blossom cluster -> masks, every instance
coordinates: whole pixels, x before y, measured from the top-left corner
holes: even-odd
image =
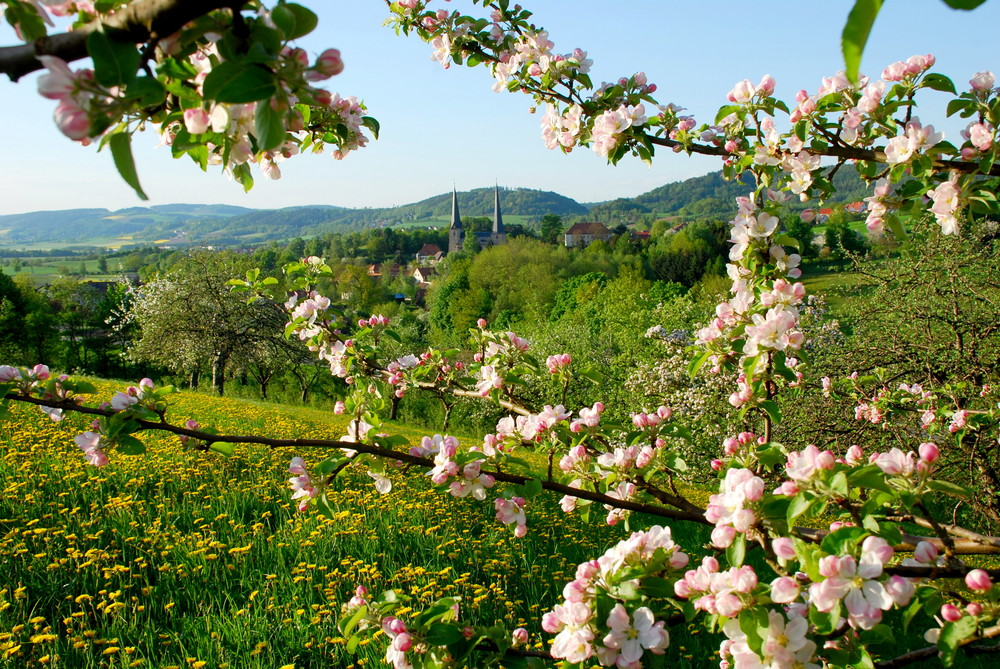
[[[644,532],[636,532],[604,553],[601,557],[578,565],[575,579],[563,588],[564,601],[542,616],[542,629],[556,635],[551,650],[552,656],[573,663],[583,662],[595,656],[602,666],[641,667],[640,660],[645,653],[662,654],[668,646],[669,636],[663,620],[657,620],[652,610],[640,601],[615,596],[618,592],[640,590],[642,576],[682,569],[688,562],[688,556],[673,542],[669,527],[655,526]],[[605,619],[598,618],[597,606],[603,595],[609,595],[616,601]],[[609,630],[605,635],[599,635],[602,629]]]

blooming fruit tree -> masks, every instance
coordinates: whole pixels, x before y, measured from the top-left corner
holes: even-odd
[[[864,378],[831,379],[807,364],[799,311],[805,297],[795,240],[782,232],[789,202],[818,202],[832,191],[831,171],[850,163],[872,186],[867,224],[873,234],[905,235],[908,219],[932,216],[941,235],[959,235],[977,219],[996,213],[998,100],[992,72],[975,72],[964,91],[934,69],[934,56],[922,54],[887,66],[877,79],[840,72],[789,102],[776,99],[772,77],[737,82],[712,122],[700,123],[675,104],[656,101],[656,86],[640,73],[594,87],[585,51],[558,52],[548,33],[530,23],[530,12],[505,0],[475,2],[488,15],[471,16],[422,0],[390,3],[392,25],[431,43],[436,61],[487,68],[499,89],[528,93],[542,109],[542,137],[551,149],[591,148],[614,163],[629,153],[650,161],[658,149],[717,155],[728,175],[753,174],[756,187],[738,200],[730,238],[731,297],[718,305],[692,347],[690,373],[736,373],[729,402],[748,428],[727,438],[707,467],[718,474],[718,488],[704,508],[683,496],[677,484],[694,467],[678,455],[693,426],[666,406],[636,408],[625,425],[605,419],[605,405],[528,407],[520,392],[526,376],[549,376],[556,395],[589,376],[565,353],[537,360],[530,343],[513,332],[492,331],[484,320],[471,333],[471,351],[430,349],[386,360],[384,343],[398,338],[382,315],[361,316],[339,308],[324,293],[333,272],[321,257],[286,265],[280,278],[252,272],[232,285],[252,300],[280,297],[289,315],[285,335],[302,340],[351,390],[335,410],[349,417],[349,430],[338,439],[314,440],[219,434],[192,421],[180,426],[168,421],[170,389],[145,380],[96,407],[82,402],[94,387],[47,370],[0,367],[3,400],[37,404],[55,421],[67,410],[94,415],[92,429],[75,438],[86,460],[97,467],[143,451],[142,431],[171,431],[188,447],[231,453],[236,442],[302,449],[291,461],[289,486],[301,509],[330,513],[331,482],[348,467],[364,469],[379,492],[389,492],[400,467],[422,467],[442,494],[482,500],[517,538],[531,531],[532,499],[555,493],[566,513],[625,528],[636,511],[662,523],[630,533],[602,555],[583,563],[539,625],[554,638],[547,653],[527,648],[528,631],[465,625],[459,601],[447,598],[420,610],[398,592],[369,593],[361,583],[342,611],[341,630],[351,647],[380,630],[388,642],[384,659],[397,668],[491,664],[639,667],[670,645],[670,627],[697,622],[720,634],[720,667],[893,667],[936,657],[950,666],[962,652],[995,653],[1000,632],[1000,570],[981,568],[982,556],[1000,554],[1000,538],[940,517],[941,499],[971,499],[975,491],[952,482],[940,466],[971,431],[997,438],[1000,406],[987,387],[980,408],[953,405],[947,389],[904,384],[864,396]],[[335,104],[312,117],[324,100],[308,81],[335,68],[302,60],[287,43],[310,16],[288,4],[245,17],[238,7],[185,16],[151,49],[138,50],[134,32],[86,39],[97,65],[93,75],[70,72],[54,61],[41,89],[89,124],[79,138],[127,136],[134,124],[158,120],[176,147],[231,168],[274,159],[277,146],[361,145],[360,127],[335,118]],[[782,394],[857,394],[858,418],[876,422],[897,415],[920,415],[908,441],[885,452],[857,444],[841,452],[780,442]],[[483,440],[468,445],[449,435],[426,436],[418,446],[389,433],[381,418],[392,401],[414,391],[494,401],[509,412]],[[963,136],[951,143],[915,115],[926,89],[951,93],[946,112],[969,120]],[[111,55],[167,63],[155,74],[101,74],[100,49],[107,38]],[[670,530],[682,522],[711,527],[709,554],[694,562]],[[124,95],[143,78],[158,97],[143,117]],[[901,650],[901,628],[923,631],[923,643]],[[859,2],[847,28],[863,34],[866,2]],[[44,10],[38,3],[7,2],[25,17]],[[527,449],[543,453],[548,467],[535,467],[520,456]],[[325,121],[348,133],[320,135]],[[213,39],[220,22],[228,22],[229,36]],[[123,22],[135,3],[106,22]],[[43,28],[21,19],[22,31]]]
[[[318,23],[315,13],[300,4],[281,2],[270,8],[259,2],[180,0],[90,1],[6,0],[4,13],[26,45],[0,48],[0,70],[14,80],[29,72],[46,69],[38,81],[39,94],[55,101],[54,119],[59,130],[70,139],[109,148],[122,178],[145,200],[132,157],[131,138],[138,129],[155,128],[176,157],[187,156],[203,169],[216,164],[247,189],[252,188],[254,163],[268,179],[280,178],[279,163],[301,152],[321,153],[329,146],[337,160],[368,143],[369,135],[377,137],[379,126],[357,98],[330,91],[321,84],[345,68],[339,50],[330,48],[313,57],[293,41],[311,33]],[[94,67],[74,70],[67,63],[89,56]],[[50,34],[54,20],[71,23],[69,32]]]

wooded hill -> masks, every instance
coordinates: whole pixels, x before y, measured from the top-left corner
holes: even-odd
[[[447,225],[451,212],[451,193],[446,192],[412,204],[388,208],[351,209],[329,205],[311,205],[263,211],[228,205],[173,204],[130,208],[114,211],[103,209],[71,209],[0,216],[0,246],[9,249],[30,245],[73,244],[98,247],[159,244],[173,246],[198,245],[251,246],[270,241],[375,227],[426,225],[434,228]],[[729,220],[734,210],[734,198],[749,192],[750,184],[722,179],[721,171],[665,185],[638,196],[586,205],[554,192],[529,189],[500,189],[503,216],[530,224],[546,214],[557,214],[568,224],[583,219],[615,224],[675,215],[698,219]],[[494,188],[481,188],[458,193],[462,216],[492,216]],[[833,177],[838,193],[831,202],[850,202],[866,197],[864,184],[851,169],[844,169]]]

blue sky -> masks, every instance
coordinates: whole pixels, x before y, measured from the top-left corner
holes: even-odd
[[[299,0],[319,13],[319,29],[300,45],[315,54],[328,46],[341,49],[346,66],[344,73],[326,83],[330,89],[362,98],[382,125],[382,139],[338,162],[328,156],[300,156],[282,164],[283,179],[272,183],[261,177],[248,195],[212,166],[205,174],[188,160],[173,160],[152,133],[136,137],[134,149],[141,179],[152,205],[176,202],[223,203],[262,208],[312,204],[379,207],[408,203],[449,190],[454,184],[460,191],[493,185],[553,190],[585,203],[636,195],[661,185],[718,169],[718,160],[661,153],[651,168],[629,157],[614,168],[588,150],[578,149],[568,156],[546,150],[540,138],[539,116],[528,113],[531,101],[527,96],[492,92],[492,79],[484,68],[442,68],[430,59],[430,47],[416,39],[399,37],[381,25],[387,13],[382,0]],[[685,106],[701,121],[710,120],[734,82],[771,73],[777,80],[777,96],[790,99],[800,87],[814,92],[822,77],[842,69],[838,37],[853,0],[747,2],[706,0],[695,3],[668,0],[522,0],[562,53],[583,47],[594,61],[593,80],[613,80],[643,70],[658,87],[659,100]],[[0,137],[7,159],[0,173],[0,214],[80,207],[122,208],[142,204],[116,174],[110,156],[62,138],[51,120],[54,102],[37,96],[34,74],[15,84],[0,79]],[[918,53],[935,53],[936,70],[952,77],[960,87],[978,70],[1000,71],[994,32],[1000,21],[1000,2],[991,2],[971,13],[951,10],[939,0],[891,0],[885,3],[862,63],[862,70],[876,77],[887,63]],[[935,94],[940,107],[921,112],[921,119],[941,127],[954,139],[960,126],[943,118],[944,95]],[[0,44],[14,43],[10,30],[0,27]],[[466,9],[471,2],[457,0],[440,5]]]

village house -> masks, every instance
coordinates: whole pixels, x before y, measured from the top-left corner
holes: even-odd
[[[593,242],[599,240],[604,241],[608,241],[613,237],[613,233],[602,223],[596,222],[588,223],[577,223],[570,227],[565,233],[565,246],[571,248],[588,246]]]
[[[419,265],[429,264],[434,265],[441,260],[444,254],[442,250],[437,245],[429,243],[422,246],[415,256],[416,260]]]
[[[394,263],[391,265],[380,264],[376,263],[369,266],[368,269],[368,275],[374,278],[381,278],[384,276],[390,278],[396,278],[403,270],[402,266],[398,263]]]
[[[437,274],[436,268],[432,267],[419,267],[413,271],[412,277],[419,284],[429,284]]]

